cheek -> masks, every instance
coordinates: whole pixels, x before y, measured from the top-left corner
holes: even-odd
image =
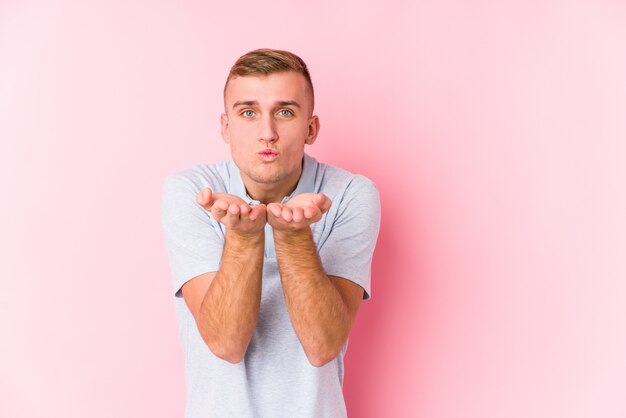
[[[235,144],[236,146],[240,146],[244,145],[254,138],[254,130],[252,124],[240,124],[231,125],[229,133],[231,144]]]
[[[308,125],[297,124],[282,126],[279,130],[280,137],[287,141],[287,140],[291,143],[297,143],[304,142],[308,135]]]

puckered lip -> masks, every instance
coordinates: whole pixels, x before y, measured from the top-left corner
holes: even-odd
[[[269,149],[265,149],[258,152],[258,154],[266,156],[273,155],[278,155],[278,152],[275,150]]]

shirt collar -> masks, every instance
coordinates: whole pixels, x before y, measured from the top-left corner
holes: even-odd
[[[315,177],[317,170],[318,163],[315,158],[312,157],[305,153],[303,157],[303,167],[301,175],[297,185],[291,195],[284,197],[281,203],[285,203],[292,197],[302,193],[314,192],[315,182]],[[240,197],[249,204],[259,204],[260,202],[251,198],[246,191],[241,175],[240,171],[234,161],[230,160],[228,166],[229,178],[229,193]]]

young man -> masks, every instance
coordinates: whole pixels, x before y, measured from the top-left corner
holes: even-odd
[[[371,259],[377,237],[380,217],[379,196],[374,184],[366,178],[319,162],[303,152],[306,145],[314,144],[319,130],[319,118],[313,114],[314,92],[307,66],[298,56],[286,51],[263,49],[247,53],[232,66],[224,91],[225,112],[221,117],[222,138],[230,146],[232,161],[195,166],[166,178],[162,203],[162,221],[173,278],[177,312],[185,355],[187,390],[186,417],[346,417],[342,385],[348,335],[361,300],[369,298]]]

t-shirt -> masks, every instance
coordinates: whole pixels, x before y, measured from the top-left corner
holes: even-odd
[[[161,205],[162,223],[172,276],[176,311],[185,358],[185,376],[187,388],[186,418],[224,417],[299,418],[346,417],[346,410],[342,389],[346,343],[338,357],[321,367],[315,367],[310,364],[291,323],[285,301],[276,259],[272,230],[268,223],[265,227],[265,247],[260,310],[256,327],[243,360],[235,365],[212,354],[200,335],[193,317],[182,297],[181,288],[185,282],[201,274],[219,270],[226,229],[195,201],[196,193],[207,187],[218,193],[231,193],[251,204],[259,203],[248,196],[238,168],[231,160],[213,164],[196,165],[166,178]],[[332,205],[319,221],[310,226],[325,273],[354,281],[364,289],[364,299],[369,299],[371,260],[378,233],[380,218],[379,194],[375,186],[369,179],[317,161],[306,153],[303,158],[303,171],[296,188],[291,195],[282,200],[284,204],[292,196],[307,192],[322,192],[332,200]]]

